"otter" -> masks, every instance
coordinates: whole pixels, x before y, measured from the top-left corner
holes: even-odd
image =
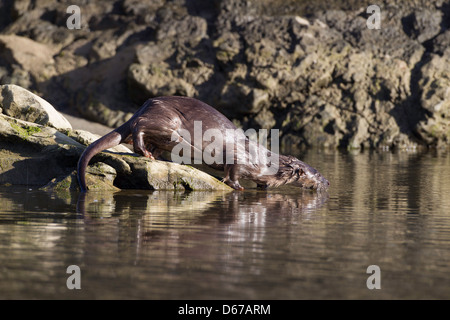
[[[223,139],[220,157],[224,160],[206,164],[212,168],[224,171],[225,175],[222,181],[235,190],[243,190],[238,179],[246,179],[256,182],[259,188],[275,187],[289,183],[307,189],[326,190],[329,186],[329,182],[314,168],[292,156],[279,155],[271,152],[261,145],[248,139],[227,117],[206,103],[190,97],[168,96],[149,99],[141,107],[131,118],[122,125],[91,144],[84,150],[78,162],[77,169],[78,180],[82,193],[88,190],[85,178],[86,169],[93,156],[102,151],[124,143],[132,143],[134,152],[145,157],[152,159],[158,158],[164,150],[171,152],[176,145],[183,143],[192,149],[194,155],[200,153],[209,145],[204,141],[200,143],[192,143],[184,138],[180,132],[186,132],[194,137],[195,122],[201,121],[203,132],[208,129],[216,129],[227,138]],[[263,156],[258,158],[251,155],[257,149]],[[230,145],[230,140],[237,142]],[[269,162],[268,159],[277,159]]]

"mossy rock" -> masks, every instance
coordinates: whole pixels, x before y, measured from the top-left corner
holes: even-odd
[[[116,171],[112,167],[100,162],[88,167],[86,176],[86,180],[89,186],[89,190],[116,191],[121,190],[113,185],[116,175]],[[73,171],[72,173],[66,176],[61,177],[53,179],[45,186],[40,189],[44,190],[51,190],[55,191],[70,190],[80,190],[76,171]]]

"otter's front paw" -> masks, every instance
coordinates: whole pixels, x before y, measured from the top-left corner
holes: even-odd
[[[234,182],[227,178],[225,178],[221,181],[226,184],[232,188],[236,190],[237,190],[241,191],[245,189],[238,183],[240,182]]]
[[[236,183],[233,183],[233,185],[231,185],[232,188],[239,191],[243,191],[244,189],[238,182],[234,182]]]

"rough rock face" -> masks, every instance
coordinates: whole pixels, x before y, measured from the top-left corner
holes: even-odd
[[[0,83],[14,83],[39,92],[62,111],[72,112],[113,127],[122,124],[148,98],[164,95],[185,95],[195,97],[217,107],[237,124],[245,128],[280,128],[282,146],[288,148],[292,146],[317,147],[376,148],[385,147],[414,148],[418,146],[449,146],[448,66],[450,41],[450,5],[443,0],[380,1],[381,29],[369,29],[366,24],[369,14],[365,10],[370,3],[347,0],[333,1],[224,0],[196,1],[147,0],[85,1],[80,5],[82,29],[69,30],[66,26],[68,2],[7,0],[1,4],[3,10],[10,13],[0,18]]]
[[[96,140],[99,137],[82,130],[71,130],[70,125],[49,103],[21,87],[10,85],[0,86],[0,108],[3,112],[0,116],[0,184],[25,185],[43,187],[44,189],[73,190],[79,189],[75,171],[78,160],[85,146]],[[132,154],[129,149],[123,146],[118,146],[98,155],[93,159],[87,171],[87,183],[91,190],[145,189],[158,190],[231,190],[231,188],[209,175],[191,167],[168,162],[151,160]]]
[[[422,107],[428,112],[426,118],[417,124],[417,131],[421,138],[429,144],[443,146],[449,143],[450,139],[450,71],[448,67],[450,63],[450,48],[444,51],[443,55],[430,55],[428,63],[424,64],[420,70],[422,77],[419,82],[420,94],[420,102]]]

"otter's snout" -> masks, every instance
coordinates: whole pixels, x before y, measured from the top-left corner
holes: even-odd
[[[319,191],[328,189],[330,185],[329,181],[319,172],[314,168],[304,163],[299,160],[297,160],[294,165],[295,169],[293,173],[294,175],[294,181],[291,182],[297,186],[308,189],[314,189]]]
[[[316,186],[314,189],[320,190],[324,190],[328,189],[330,185],[329,181],[318,172],[317,171],[315,179],[317,182],[316,181]]]
[[[317,170],[313,169],[316,172],[306,172],[304,177],[300,177],[298,181],[301,185],[304,188],[322,190],[327,190],[330,184],[328,180],[320,174]]]

